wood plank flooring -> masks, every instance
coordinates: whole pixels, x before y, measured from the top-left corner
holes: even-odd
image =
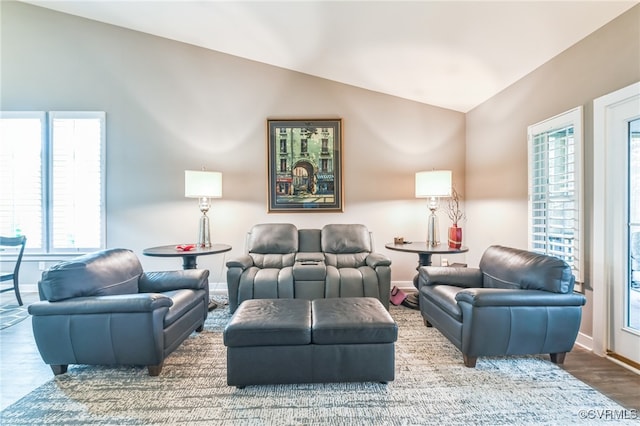
[[[578,379],[611,398],[627,409],[634,410],[640,417],[640,375],[603,357],[596,356],[590,351],[576,345],[572,351],[566,355],[564,364],[560,366]]]
[[[26,319],[15,325],[0,331],[0,410],[5,408],[29,393],[52,378],[53,375],[49,367],[42,362],[34,341],[31,328],[31,318]],[[605,358],[599,357],[581,347],[576,346],[573,351],[566,356],[565,362],[562,366],[567,372],[601,392],[629,410],[637,410],[632,412],[640,416],[640,376],[629,370]],[[23,294],[23,299],[27,305],[36,300],[38,296],[34,293]],[[8,296],[2,295],[2,299]]]

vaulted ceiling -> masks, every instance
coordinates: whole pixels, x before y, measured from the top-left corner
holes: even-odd
[[[463,112],[469,111],[634,6],[638,1],[329,1],[230,1],[148,0],[144,1],[102,0],[90,1],[24,0],[31,4],[199,46],[221,52],[379,92]]]

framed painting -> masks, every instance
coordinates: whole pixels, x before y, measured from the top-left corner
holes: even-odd
[[[268,143],[268,212],[343,212],[342,149],[342,119],[279,120],[267,119]]]

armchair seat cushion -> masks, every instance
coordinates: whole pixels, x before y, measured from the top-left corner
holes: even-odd
[[[173,302],[164,318],[164,326],[167,327],[171,325],[176,321],[181,318],[189,311],[195,308],[200,302],[197,292],[197,290],[189,289],[184,289],[180,290],[173,290],[165,292],[164,295]]]
[[[456,300],[456,296],[462,291],[459,287],[446,285],[439,285],[433,287],[430,291],[426,291],[421,295],[429,301],[440,308],[457,321],[462,322],[462,312]]]

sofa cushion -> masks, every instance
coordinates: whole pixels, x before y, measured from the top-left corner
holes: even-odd
[[[541,290],[557,293],[568,293],[573,291],[575,279],[569,265],[561,259],[528,251],[513,248],[498,246],[491,246],[486,250],[481,259],[479,266],[483,274],[483,287],[493,288]]]
[[[349,253],[343,254],[325,253],[325,263],[330,266],[333,266],[337,268],[358,268],[366,265],[366,260],[370,252],[363,252],[359,253]]]
[[[293,266],[295,259],[296,253],[280,254],[268,254],[250,253],[254,266],[265,269],[272,268],[279,269]]]
[[[249,233],[248,242],[248,253],[279,254],[293,253],[298,251],[298,230],[293,224],[279,223],[255,224]]]
[[[323,227],[321,235],[321,243],[322,251],[326,253],[349,253],[372,252],[371,239],[368,229],[364,225],[358,224],[331,224]]]
[[[58,263],[43,273],[39,285],[42,295],[51,302],[77,297],[112,295],[138,293],[138,279],[143,272],[141,264],[136,256],[131,250],[123,249],[110,249],[84,255],[68,261]]]

